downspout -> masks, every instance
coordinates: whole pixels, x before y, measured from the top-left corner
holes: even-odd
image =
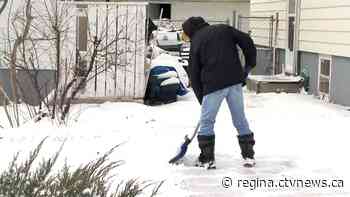
[[[301,2],[300,0],[296,0],[296,9],[295,26],[295,30],[294,35],[295,33],[294,46],[294,56],[293,54],[294,62],[294,75],[298,75],[300,74],[299,57],[298,55],[299,51],[299,47],[300,41],[299,43],[300,33],[300,22],[301,6]]]

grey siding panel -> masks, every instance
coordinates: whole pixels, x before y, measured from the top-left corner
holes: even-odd
[[[39,105],[44,98],[46,98],[49,93],[53,90],[55,85],[54,81],[55,77],[55,70],[46,70],[30,71],[18,70],[17,73],[18,93],[19,91],[18,97],[25,103],[32,105]],[[10,69],[0,69],[0,79],[3,86],[4,90],[13,102],[10,75]],[[0,93],[0,105],[3,105],[4,101],[4,96]],[[36,78],[39,91],[39,93],[35,87],[34,79]],[[39,94],[40,91],[40,96]]]
[[[284,66],[285,62],[285,49],[280,49],[279,47],[276,51],[276,73],[278,74],[282,73],[282,67]]]
[[[309,76],[309,89],[308,93],[311,94],[317,95],[318,93],[317,89],[318,85],[317,86],[318,80],[318,72],[319,56],[318,54],[300,51],[300,64],[301,72],[304,73]]]
[[[55,86],[55,70],[45,70],[31,71],[19,70],[17,76],[18,77],[19,89],[21,92],[21,98],[24,103],[35,106],[40,104],[48,95],[54,88]],[[36,83],[35,81],[36,78]]]
[[[350,106],[350,87],[349,89],[350,79],[349,75],[350,73],[350,58],[344,57],[333,56],[332,58],[331,79],[331,101],[337,104],[346,105],[346,106]]]
[[[9,98],[12,99],[12,92],[10,80],[10,73],[9,69],[0,69],[0,79],[1,85],[2,85],[4,90]],[[4,96],[1,92],[0,94],[0,99],[1,97],[0,105],[3,105],[4,100]]]

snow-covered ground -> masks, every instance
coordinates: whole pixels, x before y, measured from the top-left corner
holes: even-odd
[[[56,151],[64,140],[67,140],[62,153],[60,163],[66,160],[72,165],[79,165],[97,157],[113,146],[122,143],[112,156],[113,160],[124,160],[125,164],[117,169],[117,180],[132,178],[139,178],[140,180],[165,181],[158,196],[170,197],[201,196],[279,196],[350,196],[350,176],[348,151],[350,147],[350,112],[345,107],[324,103],[309,96],[298,94],[257,94],[245,92],[247,117],[256,137],[256,151],[257,167],[250,169],[246,169],[241,166],[240,153],[235,130],[232,125],[228,108],[224,102],[218,116],[216,127],[216,157],[218,169],[209,171],[191,166],[199,152],[196,139],[190,146],[183,164],[178,166],[170,166],[167,162],[174,155],[185,134],[191,134],[199,118],[200,107],[191,93],[176,103],[154,107],[147,106],[135,103],[106,103],[99,105],[78,105],[73,108],[69,125],[65,127],[55,127],[48,121],[43,120],[39,123],[28,123],[19,129],[0,129],[0,169],[6,168],[16,152],[20,151],[22,157],[26,157],[29,150],[35,147],[45,136],[49,136],[44,146],[42,154],[48,156]],[[304,183],[310,179],[341,180],[333,183],[345,184],[343,188],[305,188],[290,188],[254,188],[254,183],[271,180],[285,180],[281,183],[301,179]],[[223,177],[228,177],[223,181],[229,187],[231,177],[233,186],[226,188],[222,187]],[[238,187],[244,185],[242,180],[249,188]]]

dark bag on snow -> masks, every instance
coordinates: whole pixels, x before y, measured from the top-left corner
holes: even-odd
[[[157,105],[171,103],[177,101],[177,95],[183,95],[187,93],[187,91],[182,84],[178,78],[176,70],[172,67],[162,66],[157,66],[151,69],[149,78],[144,99],[144,103],[148,105]]]

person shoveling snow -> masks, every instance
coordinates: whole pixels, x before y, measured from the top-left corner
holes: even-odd
[[[216,25],[210,25],[201,17],[191,17],[182,24],[184,33],[191,41],[189,71],[190,80],[195,94],[201,106],[200,125],[197,138],[201,152],[196,162],[196,166],[204,166],[208,169],[216,168],[214,151],[215,143],[214,123],[222,101],[226,99],[228,105],[231,113],[233,124],[238,132],[238,139],[245,167],[253,167],[255,164],[254,155],[255,153],[253,147],[255,143],[254,135],[250,128],[244,112],[243,96],[242,89],[249,72],[256,64],[256,49],[252,40],[248,34],[241,32],[230,26],[222,24]],[[236,45],[241,48],[245,57],[246,63],[245,68],[242,67]]]

